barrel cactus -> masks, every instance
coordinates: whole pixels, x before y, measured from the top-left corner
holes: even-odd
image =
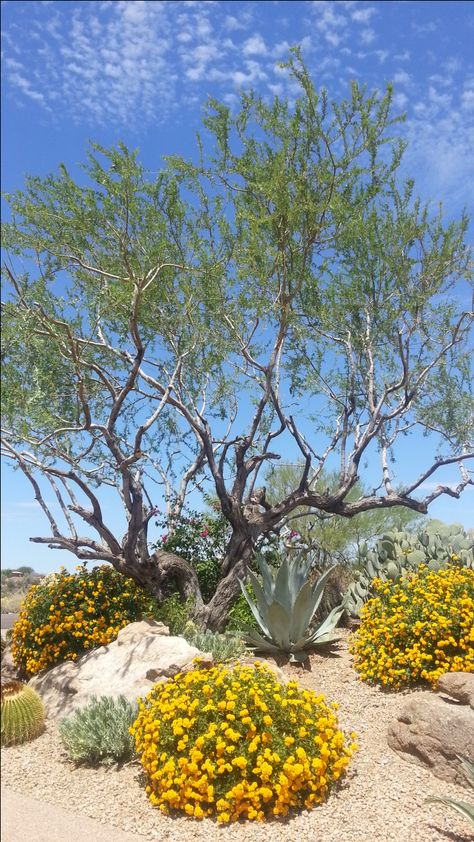
[[[363,606],[372,593],[372,579],[399,581],[407,571],[416,571],[422,563],[433,571],[439,571],[449,563],[455,563],[474,570],[474,530],[466,531],[458,524],[448,525],[433,521],[416,535],[406,532],[388,532],[377,541],[373,549],[368,549],[367,545],[363,546],[360,552],[361,570],[354,572],[354,580],[350,585],[344,596],[343,603],[347,612],[351,617],[358,617]]]
[[[32,739],[39,735],[44,727],[45,710],[42,700],[33,688],[18,681],[9,681],[1,685],[1,745],[19,744]]]

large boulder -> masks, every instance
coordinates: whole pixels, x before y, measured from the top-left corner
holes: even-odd
[[[213,662],[209,654],[204,655],[182,638],[170,636],[168,627],[154,621],[146,620],[130,624],[120,631],[116,640],[105,646],[92,650],[84,655],[76,662],[68,661],[42,671],[32,678],[29,683],[41,696],[49,717],[67,717],[75,710],[88,704],[92,696],[125,696],[130,702],[135,702],[138,696],[144,697],[155,683],[164,681],[180,672],[191,669],[195,658],[199,656],[208,664]]]
[[[452,673],[446,673],[439,678],[438,683],[438,691],[445,694],[464,705],[469,705],[474,711],[474,674],[462,672],[454,672]]]
[[[414,695],[402,708],[397,718],[389,728],[387,737],[389,746],[407,760],[429,767],[436,777],[465,786],[470,784],[458,757],[462,757],[474,764],[474,712],[472,706],[473,676],[462,673],[454,673],[443,676],[439,679],[438,686],[443,693],[437,696],[430,691]],[[451,698],[446,698],[446,692]]]

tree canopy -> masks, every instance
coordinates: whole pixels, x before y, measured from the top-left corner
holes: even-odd
[[[392,90],[370,93],[353,82],[347,100],[332,103],[324,89],[318,93],[297,54],[288,67],[301,94],[293,103],[244,93],[238,113],[211,99],[207,106],[195,162],[169,156],[158,172],[150,173],[123,143],[108,150],[92,144],[81,180],[76,180],[64,165],[47,178],[28,177],[25,188],[9,196],[11,219],[4,227],[6,293],[3,302],[3,453],[25,473],[48,519],[51,534],[31,539],[74,552],[81,559],[105,559],[159,595],[163,578],[175,576],[183,593],[194,593],[197,611],[205,624],[221,626],[256,541],[301,506],[349,518],[366,511],[403,506],[418,514],[443,493],[458,496],[471,480],[467,461],[473,454],[468,341],[473,318],[465,301],[472,265],[466,242],[467,216],[449,222],[416,197],[412,180],[402,182],[398,173],[405,144],[395,138],[397,118],[391,116]],[[195,489],[212,489],[233,530],[215,597],[204,607],[191,566],[167,554],[150,552],[147,532],[161,492],[175,515]],[[394,481],[392,461],[399,438],[418,432],[432,437],[432,457],[420,475]],[[261,479],[268,467],[287,454],[302,465],[293,487],[269,503]],[[124,535],[114,534],[100,503],[104,485],[113,488],[127,518]],[[459,466],[459,485],[423,488],[427,480],[448,463]],[[364,459],[378,465],[379,479],[369,492],[358,484]],[[55,513],[44,497],[43,480],[49,481],[60,510]],[[335,471],[335,483],[323,490],[317,483],[324,470]]]

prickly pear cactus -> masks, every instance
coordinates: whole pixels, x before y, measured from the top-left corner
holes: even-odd
[[[44,727],[45,712],[43,702],[37,693],[30,687],[18,681],[10,681],[1,685],[1,745],[8,745],[17,744],[30,740],[39,735]]]
[[[360,553],[362,568],[354,574],[354,580],[350,585],[344,596],[343,603],[348,614],[353,617],[358,617],[364,604],[372,594],[372,580],[376,577],[385,580],[397,581],[408,571],[416,571],[422,563],[434,571],[444,568],[449,562],[474,569],[474,529],[467,532],[458,524],[448,525],[434,521],[416,536],[407,532],[388,532],[379,539],[374,548],[370,550],[364,544]]]

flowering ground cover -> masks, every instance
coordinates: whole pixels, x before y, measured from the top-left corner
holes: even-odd
[[[397,689],[404,686],[421,682],[435,686],[440,675],[446,672],[461,671],[474,672],[474,570],[453,566],[434,572],[423,566],[397,583],[375,580],[374,585],[377,595],[366,604],[362,611],[360,628],[355,636],[352,648],[356,667],[361,679]]]

